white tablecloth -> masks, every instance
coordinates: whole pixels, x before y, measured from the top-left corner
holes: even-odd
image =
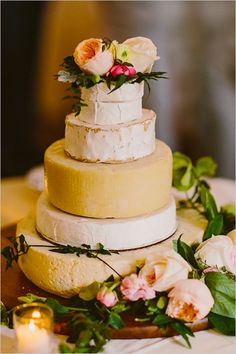
[[[195,338],[191,338],[192,350],[188,350],[183,341],[179,336],[171,338],[163,339],[157,338],[153,339],[131,340],[112,340],[105,346],[105,353],[134,353],[141,354],[145,353],[174,354],[181,353],[198,354],[202,353],[207,354],[222,354],[235,353],[236,347],[236,342],[234,337],[230,337],[224,336],[212,330],[195,333]],[[25,215],[34,206],[39,194],[28,187],[24,177],[15,177],[17,178],[6,179],[2,181],[2,209],[1,213],[2,219],[2,226],[6,226],[15,223]],[[216,178],[210,181],[213,193],[216,199],[218,206],[227,203],[235,202],[235,185],[234,181]],[[16,349],[14,335],[14,331],[2,326],[1,329],[1,353],[16,353]],[[55,348],[57,348],[57,343],[66,338],[63,336],[55,336],[56,343]],[[176,197],[180,197],[179,193],[173,191]]]

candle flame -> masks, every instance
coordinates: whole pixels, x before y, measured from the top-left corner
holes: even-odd
[[[34,319],[42,317],[41,316],[40,312],[37,310],[36,310],[32,313],[32,318]]]
[[[36,330],[36,326],[35,325],[34,320],[30,319],[29,324],[29,329],[32,333],[33,332]]]

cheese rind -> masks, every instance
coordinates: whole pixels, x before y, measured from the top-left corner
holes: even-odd
[[[109,89],[105,83],[100,83],[88,89],[82,87],[81,93],[81,97],[87,105],[82,107],[81,111],[78,117],[80,121],[98,125],[113,125],[131,121],[142,118],[142,98],[144,90],[144,86],[143,83],[139,84],[130,84],[128,83],[123,85],[118,89],[112,92],[113,86]]]
[[[124,123],[114,126],[99,126],[82,122],[72,114],[68,115],[66,119],[65,140],[65,151],[73,158],[81,161],[92,162],[120,163],[141,158],[150,154],[155,150],[155,122],[156,116],[154,112],[150,110],[143,110],[143,115],[142,119],[136,120],[128,123]]]
[[[158,140],[156,142],[156,149],[152,154],[136,161],[119,164],[99,164],[79,162],[68,157],[64,152],[64,139],[54,143],[46,150],[45,157],[45,171],[46,187],[50,202],[58,208],[66,212],[77,215],[98,218],[106,218],[110,217],[119,218],[132,217],[141,215],[156,211],[168,204],[170,196],[172,177],[172,154],[170,148],[164,143]]]
[[[81,217],[68,214],[54,207],[48,200],[45,191],[40,197],[37,204],[36,219],[36,227],[42,236],[50,241],[61,244],[75,246],[79,246],[82,244],[89,244],[92,248],[96,248],[99,242],[103,244],[107,249],[114,249],[121,250],[142,247],[158,242],[168,237],[174,233],[176,229],[176,211],[175,202],[172,197],[167,206],[156,212],[139,217],[119,219],[98,219]]]
[[[133,84],[127,83],[123,85],[118,89],[112,92],[110,91],[115,88],[113,84],[109,90],[106,83],[102,83],[95,85],[89,89],[85,88],[81,88],[81,96],[84,101],[101,102],[123,102],[132,101],[138,98],[142,98],[144,91],[144,86],[143,81],[141,84],[137,83]]]
[[[78,257],[75,255],[50,252],[50,248],[44,247],[37,247],[31,246],[26,254],[20,257],[18,262],[20,267],[28,279],[41,288],[51,293],[64,297],[69,297],[78,294],[80,288],[88,285],[95,281],[102,282],[106,280],[111,274],[118,276],[106,265],[97,259],[89,258],[84,255]],[[136,271],[136,265],[144,262],[149,257],[157,257],[172,248],[172,240],[177,238],[183,233],[182,240],[189,244],[195,242],[201,242],[204,229],[206,226],[206,220],[194,210],[188,210],[178,219],[178,229],[174,235],[161,243],[148,247],[127,251],[122,251],[117,254],[112,254],[111,256],[99,255],[120,274],[124,276]],[[17,235],[24,234],[28,244],[32,245],[53,246],[50,242],[43,240],[35,230],[35,213],[33,212],[19,223],[17,227]]]
[[[109,125],[114,125],[128,122],[142,118],[142,99],[140,98],[135,100],[126,102],[92,102],[90,101],[86,102],[87,106],[83,106],[79,115],[78,116],[78,120],[91,124],[95,124],[100,126]]]

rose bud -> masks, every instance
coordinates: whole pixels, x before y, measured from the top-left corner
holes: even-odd
[[[107,74],[107,76],[110,75],[113,77],[116,77],[123,74],[124,75],[128,76],[132,76],[136,75],[136,71],[133,67],[129,67],[125,65],[121,64],[117,64],[112,67]]]
[[[117,295],[115,291],[111,291],[106,287],[104,287],[100,290],[99,290],[96,297],[98,301],[107,307],[113,307],[118,301]]]

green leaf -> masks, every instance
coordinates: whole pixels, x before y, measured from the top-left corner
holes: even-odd
[[[173,169],[176,170],[180,169],[184,167],[186,167],[186,168],[190,165],[191,167],[192,163],[191,159],[187,156],[179,152],[174,152],[173,155]]]
[[[190,349],[191,347],[191,345],[188,336],[194,337],[194,335],[190,328],[186,326],[183,322],[176,320],[175,320],[171,323],[171,327],[175,330],[183,337],[187,344]]]
[[[195,258],[194,255],[192,248],[184,242],[182,241],[181,240],[182,235],[181,234],[177,241],[177,252],[190,264],[193,268],[197,269],[199,268]]]
[[[69,354],[67,353],[72,353],[72,352],[69,346],[65,343],[60,343],[59,346],[59,353],[65,353]]]
[[[181,176],[180,182],[183,188],[184,187],[185,187],[189,189],[192,184],[193,179],[192,170],[192,166],[190,165],[188,165],[185,171],[185,172],[182,177]]]
[[[127,303],[123,303],[119,302],[118,304],[113,307],[112,306],[112,311],[117,313],[121,313],[129,309],[130,307],[125,304]]]
[[[154,325],[158,326],[162,327],[160,326],[165,326],[171,323],[173,320],[172,318],[164,314],[159,313],[159,314],[156,315],[152,322]]]
[[[198,177],[203,176],[214,176],[216,172],[217,166],[216,162],[210,157],[201,157],[201,158],[197,160],[195,170],[195,172]]]
[[[71,311],[67,307],[61,304],[56,300],[52,298],[47,298],[45,304],[47,305],[52,309],[55,315],[64,315],[69,313]]]
[[[174,251],[178,252],[177,247],[177,240],[172,240],[172,244]]]
[[[18,301],[30,304],[30,303],[35,302],[44,302],[48,299],[47,298],[38,296],[31,293],[28,293],[24,296],[18,297]]]
[[[102,243],[98,243],[99,250],[100,252],[98,253],[105,255],[111,255],[111,252],[109,250],[105,249],[103,244]]]
[[[109,315],[108,324],[109,325],[113,328],[118,329],[123,328],[124,326],[124,324],[119,314],[116,312],[111,311]]]
[[[79,297],[84,300],[87,301],[89,301],[95,299],[100,287],[100,285],[99,283],[95,281],[88,286],[81,289],[79,293]]]
[[[118,78],[116,82],[115,83],[115,88],[112,89],[109,94],[120,88],[127,80],[128,76],[127,76],[123,74],[122,73],[119,77],[118,75]]]
[[[159,309],[163,309],[167,306],[168,300],[166,296],[162,295],[163,296],[160,296],[157,302],[157,306]]]
[[[7,270],[11,267],[14,260],[15,260],[14,251],[13,253],[13,248],[11,246],[7,246],[2,249],[1,250],[1,254],[6,260],[6,270]]]
[[[226,275],[219,272],[218,273],[214,272],[210,272],[205,275],[205,282],[211,293],[214,299],[214,304],[211,312],[222,316],[231,318],[235,318],[235,282]]]
[[[1,316],[0,314],[1,321],[1,325],[9,326],[9,313],[6,308],[2,301],[1,300],[0,308]]]
[[[79,339],[78,337],[77,343],[79,343],[79,347],[81,348],[82,347],[88,347],[89,344],[93,336],[93,333],[91,329],[89,328],[90,329],[86,329],[80,332]]]
[[[205,210],[206,215],[208,220],[214,219],[218,214],[218,212],[215,200],[210,191],[205,185],[201,183],[199,186],[199,190],[200,198],[202,204]]]
[[[195,178],[193,172],[193,168],[191,159],[187,156],[179,152],[175,152],[173,155],[173,185],[177,190],[182,191],[186,191],[192,187],[195,181]]]
[[[227,317],[226,317],[210,312],[208,315],[208,319],[209,321],[213,326],[215,328],[225,335],[234,336],[235,336],[235,319]]]
[[[212,235],[220,235],[222,231],[223,227],[223,216],[220,214],[219,214],[214,217],[214,218],[209,221],[207,227],[205,231],[204,230],[203,241],[204,241],[212,237]]]

